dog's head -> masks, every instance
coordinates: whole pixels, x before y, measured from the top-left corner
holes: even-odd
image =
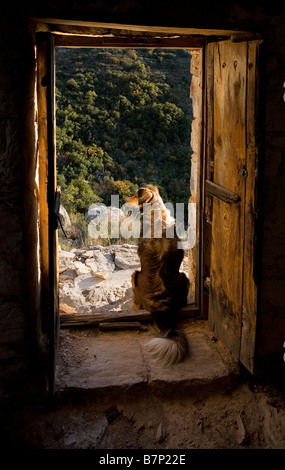
[[[151,224],[155,223],[157,224],[161,223],[163,228],[174,224],[175,220],[172,216],[169,209],[164,203],[159,193],[158,188],[152,185],[147,185],[138,189],[135,194],[126,200],[126,206],[133,206],[139,208],[140,214],[144,216],[144,221],[145,227],[148,222],[148,219]],[[147,210],[144,204],[145,204],[148,208]]]
[[[129,205],[137,206],[141,209],[145,203],[153,204],[159,202],[160,202],[160,196],[157,187],[151,185],[147,185],[147,186],[139,188],[134,195],[129,198],[126,200],[126,204]]]

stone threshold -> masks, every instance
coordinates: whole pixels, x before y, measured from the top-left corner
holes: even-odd
[[[165,396],[177,392],[196,390],[203,388],[210,391],[231,388],[236,382],[239,375],[239,362],[213,335],[209,330],[205,321],[184,320],[181,326],[187,335],[190,348],[190,355],[184,361],[169,368],[159,366],[144,353],[143,343],[154,335],[149,331],[114,331],[102,332],[97,329],[65,329],[61,330],[58,362],[56,374],[56,392],[58,396],[67,394],[77,393],[89,395],[93,393],[97,396],[101,392],[116,391],[117,393],[141,389],[161,393]]]

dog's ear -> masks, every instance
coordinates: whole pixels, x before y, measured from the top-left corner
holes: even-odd
[[[159,191],[157,187],[152,185],[147,185],[146,188],[150,190],[153,194],[153,195],[160,196]]]
[[[137,193],[139,204],[140,205],[151,202],[152,198],[153,200],[154,195],[151,189],[146,187],[147,188],[140,188]]]

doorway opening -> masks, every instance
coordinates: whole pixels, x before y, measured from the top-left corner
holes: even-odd
[[[197,198],[199,191],[199,159],[200,127],[202,103],[202,50],[181,48],[79,48],[57,47],[55,53],[56,146],[57,183],[61,188],[61,197],[58,253],[59,265],[59,311],[62,324],[94,318],[102,315],[106,322],[115,315],[120,315],[128,320],[132,314],[131,274],[141,266],[137,253],[137,239],[133,231],[124,231],[128,217],[124,209],[125,200],[140,187],[150,184],[158,187],[163,200],[168,206],[179,224],[185,255],[180,269],[191,279],[186,314],[193,314],[197,309],[198,258],[197,243]]]
[[[141,38],[88,35],[38,33],[39,166],[41,222],[40,227],[42,282],[48,300],[44,315],[50,323],[51,356],[56,357],[55,347],[59,334],[57,259],[58,227],[53,220],[59,217],[57,191],[55,196],[56,181],[55,108],[54,52],[56,47],[142,49],[191,49],[191,79],[190,96],[192,100],[193,118],[191,128],[191,157],[190,202],[195,204],[195,227],[196,244],[190,249],[189,266],[195,270],[191,280],[194,303],[190,303],[188,312],[207,312],[209,328],[222,342],[250,371],[254,371],[255,345],[257,318],[258,280],[256,275],[258,210],[258,190],[257,186],[259,171],[258,149],[259,145],[258,127],[260,110],[258,105],[260,40],[254,40],[251,35],[220,31],[212,35],[208,32],[188,32],[188,37],[156,37],[153,30],[149,36]],[[95,309],[91,314],[66,313],[60,316],[60,326],[98,326],[100,320],[106,321],[106,316],[99,316]],[[110,321],[129,320],[135,317],[108,312]],[[141,312],[141,316],[136,315],[135,319],[148,320],[147,312]],[[133,98],[140,99],[140,88],[134,93]],[[89,105],[94,106],[93,98],[89,93]],[[71,81],[70,86],[77,86]]]

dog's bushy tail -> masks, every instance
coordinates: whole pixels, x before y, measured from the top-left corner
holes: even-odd
[[[171,366],[181,361],[185,358],[189,351],[188,342],[186,337],[184,333],[179,329],[170,329],[166,330],[161,330],[158,336],[151,339],[144,344],[144,349],[147,354],[154,360],[160,364],[164,366]]]

